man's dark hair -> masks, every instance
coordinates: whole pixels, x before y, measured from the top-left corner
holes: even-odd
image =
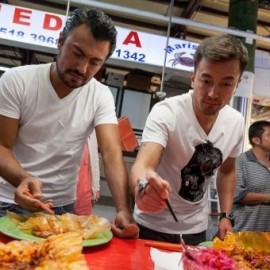
[[[239,59],[240,65],[240,71],[242,75],[242,73],[246,67],[248,62],[248,52],[246,48],[240,39],[228,34],[224,35],[205,38],[200,44],[196,51],[194,56],[195,64],[195,71],[202,58],[210,60],[223,62],[222,61],[232,60],[235,59]]]
[[[249,141],[251,145],[254,145],[252,141],[253,138],[256,137],[261,139],[262,135],[264,132],[264,128],[266,127],[270,127],[270,121],[262,120],[261,121],[257,121],[252,124],[251,125],[249,128]]]
[[[79,8],[74,10],[67,20],[65,26],[63,30],[63,37],[65,40],[72,30],[82,24],[86,24],[91,32],[94,38],[99,41],[110,41],[110,50],[107,58],[109,58],[115,50],[117,33],[116,29],[110,17],[100,10],[95,9],[83,8]]]

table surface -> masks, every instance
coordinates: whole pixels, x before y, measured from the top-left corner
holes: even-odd
[[[150,256],[150,247],[146,245],[147,241],[140,239],[122,239],[114,237],[109,243],[103,245],[92,247],[85,247],[83,250],[86,260],[90,270],[117,270],[153,270],[153,265]],[[4,235],[0,233],[0,242],[6,243],[12,240],[11,238]]]
[[[92,247],[84,248],[83,252],[84,254],[90,269],[93,270],[106,270],[110,269],[127,270],[143,270],[141,269],[149,270],[153,269],[152,262],[150,256],[150,247],[145,245],[145,241],[140,239],[134,240],[130,240],[113,237],[112,241],[105,245],[97,247]]]

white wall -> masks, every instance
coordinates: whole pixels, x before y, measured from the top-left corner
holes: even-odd
[[[255,57],[255,72],[254,85],[254,89],[253,93],[255,96],[268,97],[270,98],[270,53],[268,52],[263,51],[259,50],[256,50]]]

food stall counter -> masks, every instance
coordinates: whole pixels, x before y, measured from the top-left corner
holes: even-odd
[[[122,239],[115,237],[113,237],[110,243],[101,246],[93,247],[88,247],[84,248],[83,252],[88,263],[89,269],[94,270],[108,270],[106,269],[115,270],[143,270],[141,269],[148,270],[153,269],[153,268],[150,256],[150,247],[145,245],[146,241],[139,239],[135,240],[127,239]]]
[[[146,243],[148,242],[140,239],[122,239],[114,237],[110,242],[102,245],[90,247],[83,247],[83,253],[87,262],[88,266],[90,270],[130,270],[153,270],[153,265],[150,256],[150,247]],[[1,233],[0,234],[0,242],[7,243],[13,239]]]

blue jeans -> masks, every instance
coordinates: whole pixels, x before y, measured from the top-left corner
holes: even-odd
[[[6,216],[6,211],[15,212],[13,213],[22,214],[29,214],[32,213],[26,210],[25,210],[19,206],[20,205],[10,203],[2,202],[0,200],[0,217]],[[74,204],[69,204],[64,206],[56,207],[52,208],[52,210],[56,213],[54,214],[60,215],[66,213],[73,213],[74,211]]]

